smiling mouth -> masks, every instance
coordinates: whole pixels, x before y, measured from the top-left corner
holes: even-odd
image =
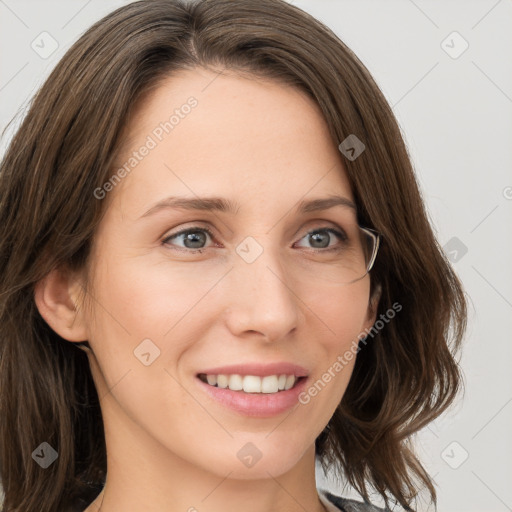
[[[292,374],[288,375],[285,374],[264,376],[244,375],[237,374],[229,375],[222,374],[214,375],[209,375],[202,373],[196,376],[203,382],[211,386],[251,394],[276,394],[291,389],[307,377],[298,377]]]

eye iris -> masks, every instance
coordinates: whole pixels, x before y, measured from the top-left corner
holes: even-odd
[[[195,231],[193,232],[185,233],[184,236],[185,236],[184,241],[185,246],[188,248],[194,249],[201,248],[201,246],[198,247],[194,245],[190,246],[186,244],[189,242],[193,243],[192,244],[196,243],[203,244],[206,242],[206,238],[205,234],[199,231]]]
[[[325,231],[318,231],[313,234],[310,234],[310,239],[313,243],[312,242],[313,247],[318,248],[323,248],[328,247],[330,239],[330,235]],[[320,246],[315,245],[319,240],[320,242]],[[327,241],[327,244],[323,243],[322,242],[322,238],[324,242]]]

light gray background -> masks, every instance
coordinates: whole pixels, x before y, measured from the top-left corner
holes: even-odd
[[[466,379],[466,394],[449,413],[419,433],[415,441],[419,456],[437,483],[440,512],[503,512],[512,509],[512,380],[510,376],[512,311],[512,281],[511,277],[512,155],[512,2],[508,0],[439,1],[427,0],[294,0],[294,4],[309,12],[329,26],[351,47],[371,72],[392,106],[402,128],[438,238],[447,249],[471,299],[469,327],[461,363]],[[22,116],[27,102],[72,42],[95,21],[115,8],[130,2],[116,1],[36,1],[0,0],[0,131],[4,128],[17,112]],[[42,50],[41,33],[47,31],[58,44],[56,52],[43,59],[31,46],[33,40]],[[352,493],[318,472],[318,486],[348,495]],[[2,137],[0,149],[2,155],[17,123]],[[44,48],[51,49],[51,39],[45,39]],[[459,55],[465,44],[470,46]]]

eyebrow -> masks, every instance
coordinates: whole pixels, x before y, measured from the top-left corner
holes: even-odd
[[[140,218],[148,217],[164,209],[179,209],[199,211],[216,211],[233,215],[237,214],[241,206],[238,202],[219,197],[188,198],[171,196],[159,201],[143,214]],[[336,206],[342,206],[358,211],[354,202],[347,198],[342,196],[332,195],[328,197],[306,200],[302,200],[295,209],[295,212],[301,214],[326,210]]]

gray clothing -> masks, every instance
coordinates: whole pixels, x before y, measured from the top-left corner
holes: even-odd
[[[328,491],[319,489],[319,492],[323,494],[329,501],[343,512],[391,512],[389,508],[384,509],[373,505],[371,503],[367,503],[351,499],[340,497],[334,495]]]

